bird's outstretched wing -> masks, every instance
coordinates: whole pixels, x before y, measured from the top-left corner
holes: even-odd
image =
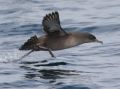
[[[58,36],[62,34],[65,35],[67,34],[62,28],[60,24],[59,15],[60,14],[56,11],[57,12],[53,12],[49,14],[48,14],[44,17],[42,22],[43,28],[43,29],[46,33],[47,35],[52,36],[57,36],[58,34]]]
[[[20,50],[29,50],[34,48],[38,41],[38,39],[36,35],[34,36],[33,36],[24,43],[19,49]]]

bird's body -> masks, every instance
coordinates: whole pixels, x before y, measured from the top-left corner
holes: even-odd
[[[24,47],[20,49],[28,50],[33,49],[34,44],[36,45],[36,44],[43,47],[50,48],[52,50],[59,50],[68,48],[76,46],[81,44],[90,42],[90,40],[83,36],[92,36],[87,34],[89,33],[74,32],[70,32],[66,35],[53,37],[50,37],[46,35],[44,35],[38,38],[35,36],[33,37],[35,37],[34,42],[35,40],[35,43],[31,44],[26,44],[26,46],[22,46]],[[28,43],[28,41],[26,42]]]
[[[45,45],[46,47],[51,49],[52,50],[59,50],[72,47],[77,45],[81,44],[81,43],[75,34],[76,33],[68,33],[68,35],[66,35],[54,38],[47,37],[46,42],[45,40]]]
[[[20,48],[20,50],[30,50],[39,51],[43,50],[41,51],[59,50],[68,48],[79,45],[85,43],[94,42],[98,42],[102,43],[102,42],[97,40],[95,36],[89,33],[75,32],[67,32],[61,27],[59,17],[59,13],[57,12],[53,12],[53,13],[46,15],[43,19],[42,26],[43,24],[43,29],[46,34],[40,37],[34,36],[27,40]]]

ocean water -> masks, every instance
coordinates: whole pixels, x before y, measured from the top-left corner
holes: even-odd
[[[0,89],[120,89],[120,31],[120,0],[0,0]],[[71,48],[58,51],[53,51],[56,57],[57,58],[51,58],[47,52],[36,52],[32,53],[28,56],[21,61],[23,62],[13,62],[11,61],[16,60],[29,51],[18,51],[19,47],[29,38],[34,35],[40,36],[44,34],[42,27],[42,20],[45,15],[54,11],[59,11],[61,23],[62,27],[67,31],[75,31],[88,32],[94,34],[98,39],[103,41],[103,45],[96,43],[92,43],[84,44]]]

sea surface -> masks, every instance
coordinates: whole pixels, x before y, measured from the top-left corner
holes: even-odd
[[[0,89],[120,89],[120,0],[0,0]],[[40,52],[34,52],[29,55],[23,59],[19,62],[12,62],[20,58],[29,51],[20,51],[19,48],[24,42],[32,36],[37,35],[38,37],[45,34],[42,28],[42,20],[45,15],[53,11],[58,11],[60,15],[60,19],[62,27],[67,31],[71,31],[76,32],[74,31],[88,32],[94,34],[99,40],[103,41],[103,45],[98,43],[88,43],[84,44],[71,48],[52,52],[56,55],[56,59],[51,57],[48,52],[38,51]]]

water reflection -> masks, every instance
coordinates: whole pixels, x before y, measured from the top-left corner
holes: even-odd
[[[37,70],[36,74],[34,71],[34,73],[28,72],[25,74],[25,77],[31,79],[38,77],[44,79],[52,79],[56,80],[54,79],[64,78],[65,76],[76,75],[71,73],[74,71],[70,70],[66,70],[54,69],[44,69],[40,70]]]
[[[69,64],[65,62],[55,62],[47,63],[35,62],[31,63],[33,62],[24,62],[20,67],[26,70],[27,72],[25,74],[25,78],[32,79],[37,78],[48,79],[52,79],[56,80],[54,79],[64,78],[65,76],[78,75],[78,71],[72,70],[62,69],[58,68],[57,70],[57,68],[53,68],[54,66],[58,66],[67,65]]]
[[[91,88],[87,87],[82,86],[84,87],[78,86],[65,86],[57,89],[89,89]]]

